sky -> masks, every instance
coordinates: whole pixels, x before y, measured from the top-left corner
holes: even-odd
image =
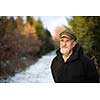
[[[40,18],[42,21],[45,29],[46,27],[51,33],[53,35],[55,31],[55,28],[58,26],[66,25],[67,27],[68,23],[67,20],[65,16],[35,16],[35,20],[36,19]],[[69,19],[69,16],[68,17]]]
[[[47,28],[50,32],[52,36],[54,36],[55,30],[57,26],[64,26],[62,25],[68,26],[67,18],[70,18],[72,16],[35,16],[33,17],[37,20],[39,18],[40,18],[43,24],[44,28]],[[23,16],[24,19],[26,19],[26,16]]]

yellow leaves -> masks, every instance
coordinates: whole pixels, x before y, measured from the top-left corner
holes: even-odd
[[[28,23],[27,22],[24,26],[24,30],[23,28],[24,34],[31,33],[35,33],[36,32],[35,28]]]
[[[55,33],[54,40],[58,41],[59,39],[59,34],[66,29],[64,28],[66,27],[61,26],[57,26],[55,30]]]

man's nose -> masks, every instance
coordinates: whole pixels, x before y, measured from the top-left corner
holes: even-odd
[[[63,46],[67,45],[67,43],[65,42],[63,42]]]

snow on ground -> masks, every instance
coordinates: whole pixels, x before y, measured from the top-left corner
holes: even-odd
[[[55,52],[52,52],[40,58],[36,63],[32,65],[28,68],[26,68],[28,69],[24,71],[19,73],[15,74],[15,76],[9,78],[5,81],[6,80],[2,80],[2,82],[13,83],[53,83],[54,82],[52,76],[50,67],[52,60],[55,56]]]

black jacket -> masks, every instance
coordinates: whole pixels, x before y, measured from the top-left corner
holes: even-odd
[[[57,56],[53,59],[51,66],[51,71],[55,82],[58,83],[68,83],[66,82],[73,83],[94,83],[99,82],[99,76],[97,72],[96,68],[92,60],[91,60],[85,56],[84,57],[83,51],[80,45],[78,43],[73,49],[73,53],[67,61],[68,62],[64,62],[63,58],[62,57],[62,53],[61,55],[60,50],[61,49],[57,50],[56,54],[57,52]]]

